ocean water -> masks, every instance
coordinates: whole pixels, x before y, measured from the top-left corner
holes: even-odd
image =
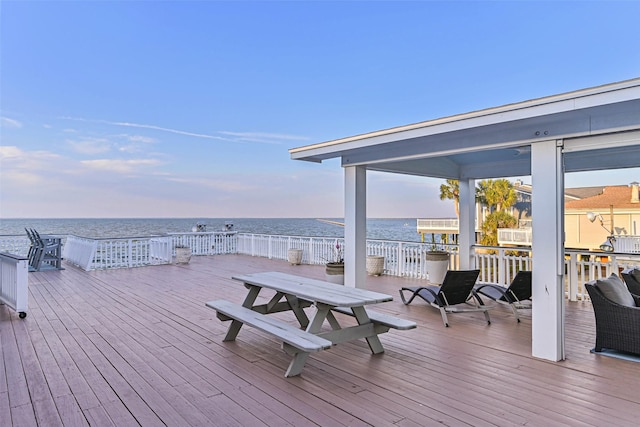
[[[226,222],[232,223],[235,231],[246,233],[316,237],[344,237],[344,227],[311,218],[149,218],[106,218],[104,219],[0,219],[0,235],[10,235],[25,234],[25,228],[35,228],[40,234],[73,235],[92,238],[139,237],[164,234],[171,232],[190,232],[197,223],[206,224],[207,231],[223,230]],[[416,232],[416,218],[396,218],[392,219],[367,219],[367,238],[371,239],[420,242],[422,237]],[[325,218],[325,220],[344,222],[342,218]]]

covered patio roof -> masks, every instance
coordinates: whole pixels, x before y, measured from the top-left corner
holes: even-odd
[[[338,157],[342,159],[342,166],[363,165],[369,170],[451,179],[484,179],[511,176],[531,175],[531,144],[552,139],[563,139],[565,143],[565,172],[572,172],[632,167],[640,166],[640,78],[472,112],[290,149],[291,159],[317,162]],[[584,145],[587,137],[593,148],[588,151],[571,149],[571,145]]]
[[[345,179],[345,285],[364,288],[366,251],[366,171],[376,171],[460,180],[459,256],[461,269],[474,268],[473,247],[475,243],[475,180],[502,177],[531,176],[534,190],[532,194],[533,307],[532,314],[532,355],[554,361],[564,359],[564,201],[564,173],[640,167],[640,78],[577,91],[394,128],[291,149],[291,159],[317,162],[340,157]]]

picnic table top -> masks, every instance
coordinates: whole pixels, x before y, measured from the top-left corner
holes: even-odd
[[[385,302],[394,300],[391,295],[357,288],[352,288],[323,281],[279,272],[262,272],[258,273],[231,276],[236,280],[241,281],[249,285],[272,289],[276,291],[295,296],[302,299],[334,306],[352,307]]]

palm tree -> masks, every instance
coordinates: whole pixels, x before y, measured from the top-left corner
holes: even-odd
[[[498,211],[502,211],[507,209],[515,204],[517,200],[517,195],[512,183],[506,179],[490,180],[482,180],[478,185],[476,192],[476,199],[481,203],[487,206],[490,212]]]
[[[447,179],[445,184],[440,185],[440,200],[450,199],[454,200],[455,210],[457,217],[459,217],[459,196],[460,198],[459,189],[459,181],[454,179]]]

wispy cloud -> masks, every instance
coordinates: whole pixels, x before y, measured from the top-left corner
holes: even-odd
[[[88,119],[75,117],[62,117],[62,119],[79,121],[105,124],[115,126],[155,130],[165,132],[187,136],[216,140],[232,141],[230,139],[218,136],[198,133],[174,129],[153,125],[135,123],[101,120]]]
[[[129,160],[107,159],[97,159],[95,160],[86,160],[79,162],[82,164],[92,169],[95,169],[120,173],[129,173],[137,171],[141,167],[157,166],[163,163],[161,161],[154,159],[135,159]]]
[[[153,138],[140,135],[133,135],[124,134],[120,135],[117,136],[119,136],[127,139],[132,142],[149,143],[147,144],[155,143],[157,140]]]
[[[0,160],[3,160],[16,159],[20,158],[23,154],[22,150],[15,146],[0,146]]]
[[[112,145],[110,141],[106,139],[102,138],[84,138],[80,140],[66,140],[66,143],[76,152],[82,154],[91,155],[104,153],[108,152],[112,149]]]
[[[97,119],[88,119],[76,117],[61,117],[61,119],[104,124],[114,126],[153,130],[198,138],[239,143],[254,142],[269,144],[279,144],[282,140],[291,141],[302,141],[310,139],[304,136],[281,134],[254,132],[244,132],[222,131],[216,133],[224,136],[199,133],[170,128],[154,125]]]
[[[22,128],[23,124],[20,122],[16,120],[6,117],[0,117],[0,125],[1,127],[10,128]]]
[[[239,140],[249,142],[257,142],[275,144],[279,144],[282,140],[289,141],[302,141],[310,139],[302,136],[295,135],[279,134],[268,133],[252,132],[243,132],[221,131],[221,134],[235,137]]]

